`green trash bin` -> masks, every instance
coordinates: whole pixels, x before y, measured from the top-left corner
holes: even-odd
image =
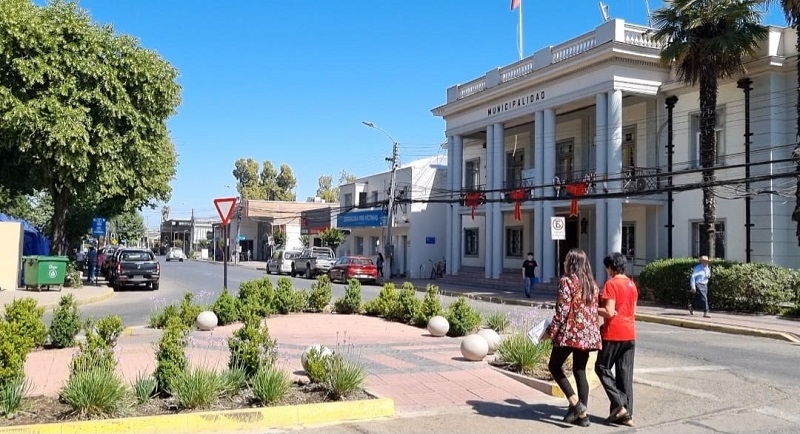
[[[43,287],[49,290],[51,286],[58,286],[59,290],[63,287],[65,281],[68,258],[64,256],[28,256],[23,258],[24,264],[24,283],[27,290],[33,288],[39,290]]]

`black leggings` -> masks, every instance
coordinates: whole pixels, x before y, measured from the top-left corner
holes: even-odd
[[[548,366],[550,372],[553,378],[567,397],[573,396],[575,393],[563,370],[563,366],[569,355],[573,355],[573,373],[577,384],[579,401],[588,406],[589,387],[586,370],[590,352],[570,347],[557,347],[553,346]]]

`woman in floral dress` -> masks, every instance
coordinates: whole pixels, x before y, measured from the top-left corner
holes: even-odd
[[[585,252],[575,247],[567,253],[564,265],[564,275],[560,281],[555,313],[546,334],[552,341],[552,350],[548,367],[551,374],[569,401],[569,411],[564,418],[565,422],[583,426],[589,426],[587,411],[589,388],[586,370],[590,352],[600,350],[602,346],[598,314],[598,301],[599,289],[593,277],[592,270]],[[573,356],[573,372],[578,390],[576,395],[562,368],[564,364],[569,355]]]

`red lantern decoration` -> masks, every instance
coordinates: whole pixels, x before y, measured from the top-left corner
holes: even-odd
[[[483,195],[477,192],[471,192],[466,195],[464,203],[466,207],[467,206],[471,208],[471,216],[474,221],[474,216],[475,210],[481,203]]]
[[[517,221],[521,220],[521,204],[525,199],[526,193],[525,189],[516,189],[510,192],[510,198],[515,204],[514,213],[514,217]]]
[[[578,198],[582,196],[586,193],[587,189],[587,182],[581,182],[579,183],[574,183],[567,185],[566,190],[572,197],[571,205],[570,210],[570,216],[578,216]]]

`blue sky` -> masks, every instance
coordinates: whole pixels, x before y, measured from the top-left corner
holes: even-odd
[[[236,195],[232,173],[235,159],[247,157],[291,165],[298,180],[297,197],[300,201],[315,194],[319,176],[345,170],[360,177],[389,169],[384,159],[391,151],[391,141],[378,131],[361,125],[368,120],[390,133],[400,144],[400,159],[404,162],[441,152],[439,145],[444,142],[444,123],[429,110],[444,103],[447,87],[473,79],[493,68],[517,61],[517,13],[510,11],[510,0],[252,0],[244,1],[148,0],[84,0],[79,2],[97,22],[112,24],[117,31],[138,37],[143,46],[158,52],[180,70],[183,103],[169,125],[180,156],[170,204],[172,218],[189,218],[193,208],[197,217],[216,217],[212,198]],[[596,2],[587,0],[523,0],[525,54],[571,39],[598,26],[602,19]],[[611,17],[647,25],[645,0],[607,0]],[[144,210],[149,227],[158,227],[159,211]],[[782,18],[773,12],[766,22],[781,25]],[[663,2],[650,0],[652,10]]]

